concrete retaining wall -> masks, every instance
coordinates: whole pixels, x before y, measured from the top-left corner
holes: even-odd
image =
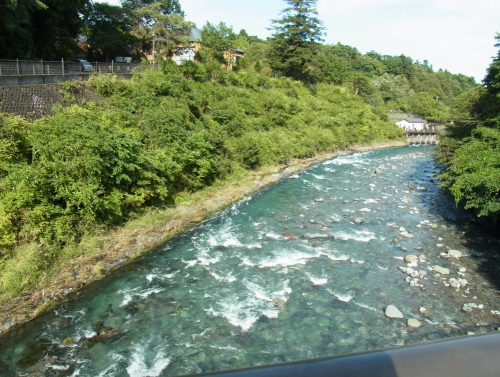
[[[23,116],[29,119],[37,119],[52,113],[52,107],[56,104],[67,106],[84,101],[102,102],[104,98],[96,93],[83,82],[75,82],[70,91],[64,91],[60,84],[55,83],[31,85],[20,85],[0,86],[0,112]]]

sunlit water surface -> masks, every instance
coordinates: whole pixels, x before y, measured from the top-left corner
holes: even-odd
[[[442,338],[496,330],[500,322],[494,311],[500,308],[496,287],[478,270],[484,248],[498,248],[496,241],[482,237],[477,245],[467,241],[459,226],[467,220],[439,190],[434,178],[433,147],[422,146],[389,149],[333,159],[287,179],[234,205],[120,270],[104,282],[88,287],[79,299],[67,303],[10,336],[0,347],[0,375],[65,376],[169,376],[242,367],[367,350]],[[401,270],[407,254],[426,255],[414,268],[421,275],[413,277]],[[387,304],[397,305],[406,319],[389,319],[383,315]],[[458,249],[465,255],[460,259],[446,258],[447,249]],[[436,275],[432,269],[434,265],[450,268],[450,275]],[[407,318],[419,319],[421,328],[408,328]],[[451,278],[468,280],[458,288],[449,286]],[[475,303],[468,312],[461,309],[464,303]],[[322,238],[305,238],[309,233]],[[409,233],[403,237],[400,227]]]

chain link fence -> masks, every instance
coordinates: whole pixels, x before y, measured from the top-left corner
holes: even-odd
[[[29,60],[0,60],[0,76],[17,76],[61,74],[94,73],[109,73],[128,74],[140,70],[145,66],[139,63],[117,63],[113,61],[109,63],[103,62],[89,62],[93,70],[86,68],[81,62],[73,61],[67,61],[63,60],[59,61]],[[151,67],[157,67],[157,64],[151,64]]]

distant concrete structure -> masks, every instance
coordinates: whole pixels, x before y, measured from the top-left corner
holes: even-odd
[[[439,134],[435,131],[406,131],[406,137],[407,145],[415,145],[422,144],[435,145],[439,144]]]

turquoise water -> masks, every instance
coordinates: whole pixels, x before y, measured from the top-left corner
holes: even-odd
[[[304,171],[237,203],[138,260],[122,268],[104,281],[87,288],[78,299],[67,303],[9,336],[0,347],[0,375],[65,376],[170,376],[251,366],[375,349],[442,338],[496,330],[500,321],[494,310],[500,310],[498,288],[481,266],[489,259],[488,251],[498,251],[498,242],[483,235],[472,242],[462,225],[471,220],[440,192],[434,178],[433,147],[421,146],[390,149],[337,158]],[[388,319],[383,313],[388,303],[397,306],[406,319]],[[402,259],[409,254],[422,257],[412,269],[420,272],[412,277]],[[461,259],[447,258],[447,249],[459,249],[464,255]],[[449,268],[450,275],[435,274],[433,265]],[[421,328],[408,328],[407,318],[419,319]],[[459,287],[450,286],[450,279],[465,279]],[[475,303],[468,312],[461,309],[467,303]]]

